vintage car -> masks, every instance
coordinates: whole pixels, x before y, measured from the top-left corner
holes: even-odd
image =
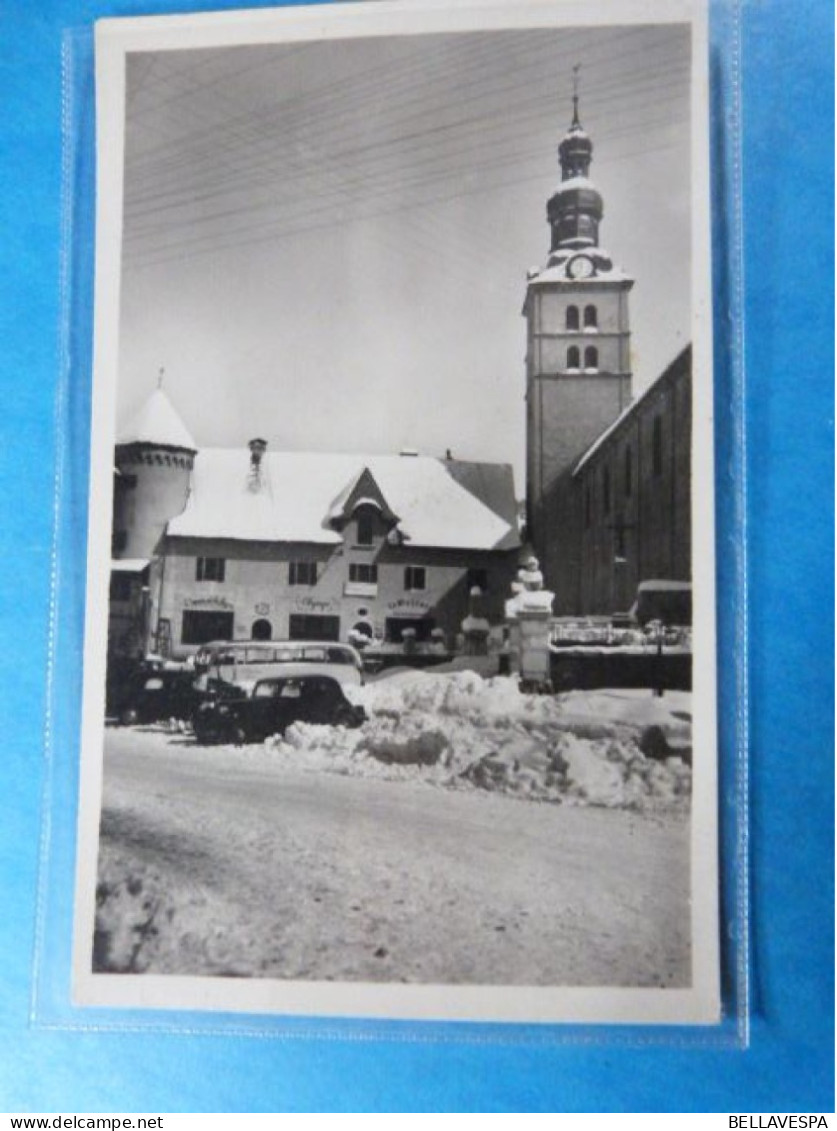
[[[194,713],[193,724],[196,739],[202,743],[225,742],[241,743],[259,741],[276,734],[281,734],[294,722],[359,727],[367,717],[363,708],[352,704],[346,697],[339,682],[331,676],[297,674],[258,680],[251,689],[242,689],[239,694],[226,693],[202,703]]]
[[[122,684],[113,713],[123,725],[145,724],[172,719],[189,720],[200,701],[200,697],[194,686],[195,673],[189,669],[170,670],[142,664]]]

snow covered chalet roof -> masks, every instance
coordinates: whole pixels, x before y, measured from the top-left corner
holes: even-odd
[[[197,446],[177,412],[162,389],[158,388],[151,395],[136,415],[120,433],[117,439],[117,444],[147,443],[167,447],[196,451]]]
[[[340,502],[365,468],[369,471],[392,513],[398,516],[398,531],[413,546],[485,550],[517,548],[519,543],[512,467],[420,457],[294,452],[269,452],[262,458],[258,483],[251,478],[249,453],[242,449],[204,449],[196,455],[189,500],[183,513],[168,524],[170,536],[262,541],[337,544],[343,539],[330,523]]]

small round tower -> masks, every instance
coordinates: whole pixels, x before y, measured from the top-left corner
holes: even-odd
[[[157,388],[118,438],[115,451],[115,478],[112,552],[114,558],[149,559],[156,553],[168,522],[182,512],[188,499],[192,470],[197,449],[194,441],[162,388]]]

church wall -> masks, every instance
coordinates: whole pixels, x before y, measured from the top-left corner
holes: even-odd
[[[600,332],[594,336],[589,333],[546,335],[539,337],[539,348],[541,372],[545,374],[564,372],[569,368],[568,349],[575,344],[579,350],[582,361],[580,366],[574,368],[584,369],[584,356],[585,348],[592,345],[597,350],[597,364],[590,369],[613,374],[623,372],[623,337],[615,334],[605,334]]]
[[[565,371],[568,367],[567,349],[574,345],[580,349],[582,369],[585,346],[593,346],[598,353],[597,369],[604,372],[626,374],[630,372],[630,337],[628,331],[628,297],[624,283],[608,285],[564,283],[549,287],[536,286],[529,294],[525,309],[528,320],[528,354],[531,373],[548,375]],[[574,306],[578,310],[579,328],[571,331],[567,326],[567,310]],[[584,313],[587,306],[595,308],[596,327],[584,326]]]
[[[572,614],[579,608],[580,542],[578,500],[573,489],[571,464],[553,484],[535,515],[533,528],[537,535],[532,540],[533,547],[540,563],[546,586],[554,592],[553,612],[558,616]]]
[[[685,350],[637,405],[634,410],[583,465],[574,478],[571,486],[582,516],[580,535],[580,599],[577,614],[606,614],[627,610],[633,602],[639,581],[656,578],[688,581],[691,569],[691,353]]]
[[[629,378],[606,374],[577,376],[564,374],[556,377],[545,377],[531,383],[530,395],[533,401],[531,413],[529,484],[532,529],[531,534],[538,556],[549,553],[547,546],[555,540],[558,521],[548,501],[560,476],[575,465],[580,456],[619,415],[628,398]]]
[[[592,305],[596,308],[598,331],[602,333],[617,334],[623,332],[626,322],[622,301],[625,293],[611,285],[597,284],[593,282],[559,284],[563,289],[538,288],[541,302],[541,311],[538,330],[566,328],[566,311],[569,306],[575,306],[579,308],[583,323],[583,311],[585,306]]]

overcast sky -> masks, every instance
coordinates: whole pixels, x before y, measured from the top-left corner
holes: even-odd
[[[513,462],[518,496],[523,495],[525,325],[521,313],[527,267],[544,264],[550,243],[544,204],[560,178],[555,149],[571,118],[571,66],[581,63],[581,118],[595,145],[591,176],[605,199],[601,243],[636,281],[631,297],[635,394],[645,388],[689,339],[690,156],[688,28],[638,27],[469,33],[131,55],[128,64],[124,230],[118,421],[122,425],[156,385],[158,369],[165,366],[164,387],[200,446],[238,446],[260,434],[275,448],[380,452],[414,446],[423,453]]]

